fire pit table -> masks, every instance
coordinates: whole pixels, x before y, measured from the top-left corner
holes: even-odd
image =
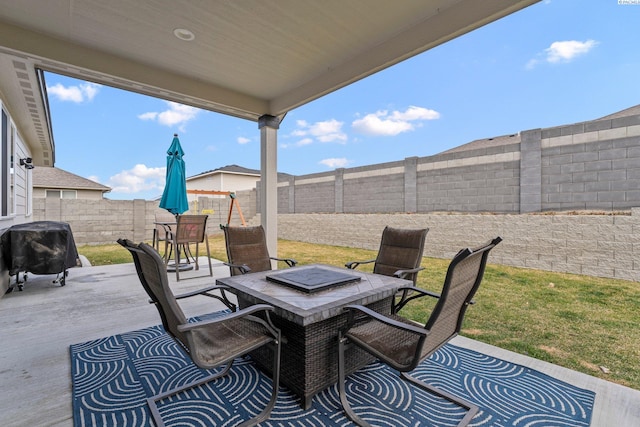
[[[218,279],[217,284],[229,286],[236,295],[241,308],[260,303],[266,303],[276,307],[272,319],[275,325],[280,328],[287,341],[282,347],[281,364],[281,382],[301,398],[301,404],[306,409],[310,408],[313,396],[338,381],[337,332],[345,325],[346,317],[342,310],[344,306],[352,304],[365,305],[378,312],[389,314],[393,296],[399,287],[412,285],[411,281],[387,276],[317,264],[281,270],[259,272]],[[373,357],[355,347],[347,355],[347,372],[353,372],[373,361]],[[263,369],[269,372],[272,365],[269,351],[258,351],[251,353],[252,359]],[[321,279],[326,275],[326,282],[333,282],[328,285]]]

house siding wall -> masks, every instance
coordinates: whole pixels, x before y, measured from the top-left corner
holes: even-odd
[[[195,178],[187,180],[187,190],[194,190],[219,191],[227,191],[236,192],[250,190],[256,187],[256,183],[259,179],[259,177],[243,175],[242,174],[216,173],[216,174],[204,176],[199,178]],[[194,200],[199,196],[195,195],[188,195],[189,201]]]
[[[0,106],[7,116],[7,129],[1,129],[0,132],[7,132],[7,136],[9,144],[11,143],[11,128],[15,128],[14,139],[14,157],[13,178],[14,194],[13,207],[13,213],[4,217],[0,217],[0,234],[10,226],[31,220],[28,201],[31,196],[30,179],[31,171],[19,165],[19,158],[31,157],[31,152],[24,142],[19,129],[13,121],[10,110],[7,105],[3,103],[2,94],[0,94]],[[5,264],[4,259],[0,259],[0,298],[4,295],[10,284],[10,278],[8,272],[8,266]],[[1,158],[1,161],[7,161],[9,159]],[[5,190],[3,187],[0,191],[4,194]],[[8,179],[12,179],[9,175]]]
[[[69,188],[76,191],[77,199],[92,199],[94,200],[103,198],[103,192],[99,190],[95,190],[77,189]],[[46,190],[67,190],[67,188],[63,189],[55,188],[33,188],[33,198],[46,198]]]

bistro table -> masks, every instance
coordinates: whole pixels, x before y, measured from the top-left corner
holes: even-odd
[[[325,265],[316,264],[285,269],[252,273],[217,279],[216,284],[229,286],[236,295],[240,309],[258,303],[266,303],[274,306],[273,323],[280,328],[287,341],[282,347],[281,362],[281,382],[300,398],[303,409],[310,409],[312,396],[338,381],[337,333],[345,325],[347,317],[342,308],[350,304],[365,305],[381,313],[390,313],[393,296],[398,288],[412,285],[412,281]],[[316,281],[319,275],[326,274],[328,280],[343,278],[342,283],[322,289],[322,283],[319,290],[313,289],[299,290],[291,286],[290,276],[280,280],[280,275],[300,273]],[[346,357],[347,373],[352,373],[375,359],[353,345]],[[271,371],[271,352],[259,350],[251,353],[253,360],[264,370]]]

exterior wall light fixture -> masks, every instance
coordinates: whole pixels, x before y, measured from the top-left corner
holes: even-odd
[[[33,169],[34,167],[34,165],[32,163],[32,158],[28,157],[26,158],[24,158],[20,159],[20,165],[25,167],[27,169]]]

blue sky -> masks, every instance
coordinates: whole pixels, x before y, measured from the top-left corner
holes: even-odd
[[[278,135],[278,170],[298,175],[400,160],[413,156],[430,156],[474,140],[595,119],[640,103],[640,47],[636,31],[640,23],[640,0],[546,0],[449,42],[288,113],[281,125]],[[107,197],[113,199],[153,198],[161,196],[164,185],[166,152],[174,133],[178,133],[184,150],[187,177],[233,163],[258,170],[260,163],[259,131],[256,123],[49,73],[46,77],[56,148],[56,166],[113,188]]]

